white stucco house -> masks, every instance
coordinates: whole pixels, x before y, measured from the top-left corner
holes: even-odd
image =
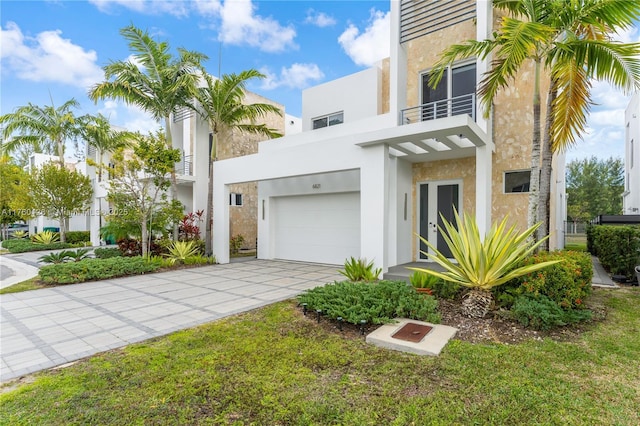
[[[229,262],[228,244],[231,208],[227,201],[234,185],[257,181],[257,254],[261,259],[284,259],[335,264],[341,264],[350,256],[366,258],[385,271],[392,266],[425,259],[418,235],[422,235],[442,250],[447,250],[437,228],[440,213],[450,219],[454,208],[475,215],[482,233],[508,213],[517,224],[525,226],[529,176],[532,118],[531,111],[532,71],[526,70],[510,89],[499,95],[488,119],[478,109],[476,86],[489,66],[489,60],[466,60],[451,67],[439,87],[431,90],[426,84],[430,68],[445,46],[471,38],[486,39],[497,21],[490,1],[439,2],[391,0],[391,53],[389,58],[370,68],[303,91],[302,132],[259,143],[258,152],[217,162],[214,169],[214,253],[221,264]],[[564,198],[564,160],[556,157],[554,164],[551,247],[561,246],[563,242]]]
[[[636,92],[632,97],[625,111],[625,155],[624,172],[625,190],[623,194],[623,214],[628,215],[636,215],[640,214],[640,113],[640,93]]]

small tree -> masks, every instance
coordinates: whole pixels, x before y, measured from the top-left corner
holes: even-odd
[[[2,234],[5,239],[7,236],[7,225],[14,222],[28,218],[26,206],[22,206],[20,203],[24,198],[19,196],[23,193],[22,188],[28,178],[28,174],[19,166],[11,162],[8,156],[2,156],[0,160],[0,223],[2,226]]]
[[[622,213],[622,195],[624,191],[624,168],[622,160],[618,158],[610,158],[606,160],[600,160],[594,157],[587,159],[575,160],[568,163],[566,173],[567,197],[567,204],[568,214],[572,219],[586,221],[590,220],[601,214],[613,215]]]
[[[60,241],[65,243],[66,225],[66,220],[75,212],[84,210],[88,207],[93,195],[92,183],[88,177],[78,172],[69,170],[56,164],[48,163],[34,170],[28,180],[28,192],[34,209],[42,212],[45,216],[58,220],[60,225]]]
[[[133,224],[139,231],[143,257],[148,254],[150,231],[156,225],[164,226],[177,222],[182,216],[182,205],[176,201],[170,201],[167,196],[166,191],[171,185],[170,177],[176,162],[180,160],[180,151],[176,149],[167,149],[164,135],[160,132],[146,136],[139,136],[131,154],[120,148],[112,157],[115,164],[108,194],[106,199],[113,204],[113,213],[106,217],[112,227],[117,226],[131,230]]]

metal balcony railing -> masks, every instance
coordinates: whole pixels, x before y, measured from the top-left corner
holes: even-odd
[[[475,122],[476,116],[476,95],[474,93],[437,101],[425,104],[415,107],[407,108],[402,110],[400,120],[401,125],[431,120],[465,114],[469,115]]]
[[[192,155],[183,155],[182,161],[176,163],[176,167],[175,172],[179,175],[193,176],[193,160]]]

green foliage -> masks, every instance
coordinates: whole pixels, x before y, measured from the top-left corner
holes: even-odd
[[[39,260],[45,263],[50,263],[55,264],[62,263],[68,260],[69,258],[67,249],[63,251],[57,252],[53,252],[39,258]]]
[[[575,221],[586,222],[602,214],[615,215],[622,213],[622,194],[624,190],[624,164],[621,158],[610,158],[602,161],[594,156],[588,159],[574,160],[568,163],[566,167],[566,183],[568,216]]]
[[[38,244],[49,245],[59,240],[59,234],[51,231],[43,231],[32,236],[31,239],[34,244]]]
[[[18,239],[12,240],[3,241],[2,245],[11,253],[20,253],[36,251],[51,250],[55,250],[67,248],[71,247],[72,245],[68,243],[55,242],[50,244],[37,244],[33,243],[29,240],[23,239],[19,240]]]
[[[166,256],[172,264],[177,263],[184,264],[186,259],[193,256],[197,255],[199,250],[198,246],[196,245],[194,241],[174,241],[172,245],[168,248],[169,252]]]
[[[7,225],[28,218],[29,205],[24,186],[28,179],[28,175],[23,168],[13,163],[9,156],[4,155],[0,157],[0,225]]]
[[[155,265],[159,268],[169,268],[173,266],[175,264],[169,258],[161,256],[153,255],[152,255],[145,259],[147,259],[147,261]]]
[[[66,242],[72,244],[82,243],[86,242],[90,242],[90,231],[68,231],[66,234]]]
[[[379,276],[382,271],[381,267],[374,269],[374,262],[372,261],[368,263],[366,259],[356,259],[352,256],[349,260],[345,261],[344,270],[339,270],[338,272],[346,277],[350,281],[354,282],[361,281],[369,282],[378,280]]]
[[[313,310],[321,309],[323,314],[333,320],[341,316],[345,322],[359,325],[361,320],[365,320],[370,324],[381,324],[391,322],[393,318],[402,317],[437,323],[440,319],[436,311],[437,302],[433,297],[416,293],[414,289],[402,281],[382,281],[371,283],[345,281],[326,285],[309,290],[298,297],[299,303],[308,303],[308,309]]]
[[[455,212],[456,226],[443,218],[444,229],[440,228],[443,237],[457,263],[451,261],[424,238],[419,238],[436,254],[423,253],[444,268],[447,272],[438,272],[433,270],[418,268],[410,268],[463,286],[485,290],[501,285],[519,276],[547,267],[557,261],[551,261],[519,266],[516,266],[542,243],[543,239],[534,244],[527,244],[528,238],[535,232],[539,225],[534,226],[519,234],[515,227],[506,228],[507,220],[506,216],[499,224],[494,224],[482,240],[477,225],[473,216],[465,214],[463,219]]]
[[[637,225],[629,226],[595,225],[588,228],[588,242],[591,241],[589,250],[597,256],[604,268],[614,274],[626,275],[629,279],[634,276],[634,267],[640,263],[640,226]]]
[[[184,259],[183,263],[185,264],[183,265],[198,265],[215,264],[216,260],[215,256],[208,256],[201,254],[197,254],[188,257]]]
[[[583,308],[585,299],[592,293],[591,281],[593,276],[593,270],[590,255],[584,252],[558,251],[550,253],[543,252],[530,257],[521,263],[521,265],[531,265],[544,262],[558,261],[544,269],[520,276],[494,291],[498,302],[504,306],[511,306],[519,295],[545,296],[564,309],[577,308]]]
[[[441,280],[439,278],[425,273],[420,271],[415,271],[409,276],[410,284],[415,288],[432,288],[436,282]]]
[[[71,251],[66,251],[68,258],[71,259],[76,262],[80,261],[89,257],[89,253],[92,249],[77,249],[79,250]]]
[[[563,310],[557,303],[545,296],[520,295],[516,299],[510,311],[511,316],[526,327],[530,327],[539,330],[548,330],[552,328],[582,321],[586,321],[590,320],[592,315],[591,311],[583,309],[573,309]]]
[[[233,236],[230,240],[230,254],[237,254],[242,247],[245,241],[243,236],[241,235],[235,235],[237,236]]]
[[[96,258],[103,259],[111,258],[116,257],[120,257],[122,256],[122,252],[117,248],[96,248],[94,251],[94,255]]]
[[[78,262],[65,263],[43,266],[38,273],[42,281],[47,284],[67,284],[76,283],[94,280],[102,280],[117,277],[131,275],[135,275],[152,272],[158,269],[157,265],[140,257],[123,258],[119,257],[104,259],[96,259],[90,258],[82,260]]]
[[[15,231],[13,234],[14,238],[20,239],[24,239],[28,236],[28,232],[26,231]]]

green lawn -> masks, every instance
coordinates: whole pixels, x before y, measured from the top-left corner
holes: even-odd
[[[38,276],[30,279],[17,283],[3,289],[0,289],[0,294],[7,294],[20,292],[39,289],[48,287],[46,285],[40,282]]]
[[[116,424],[146,424],[366,425],[489,424],[640,425],[640,288],[615,290],[596,290],[591,303],[603,303],[609,308],[606,320],[588,329],[577,342],[529,341],[518,345],[450,343],[439,358],[421,357],[376,348],[318,327],[314,320],[302,317],[293,302],[286,302],[91,358],[71,367],[37,375],[35,381],[0,395],[0,424],[23,425]]]

